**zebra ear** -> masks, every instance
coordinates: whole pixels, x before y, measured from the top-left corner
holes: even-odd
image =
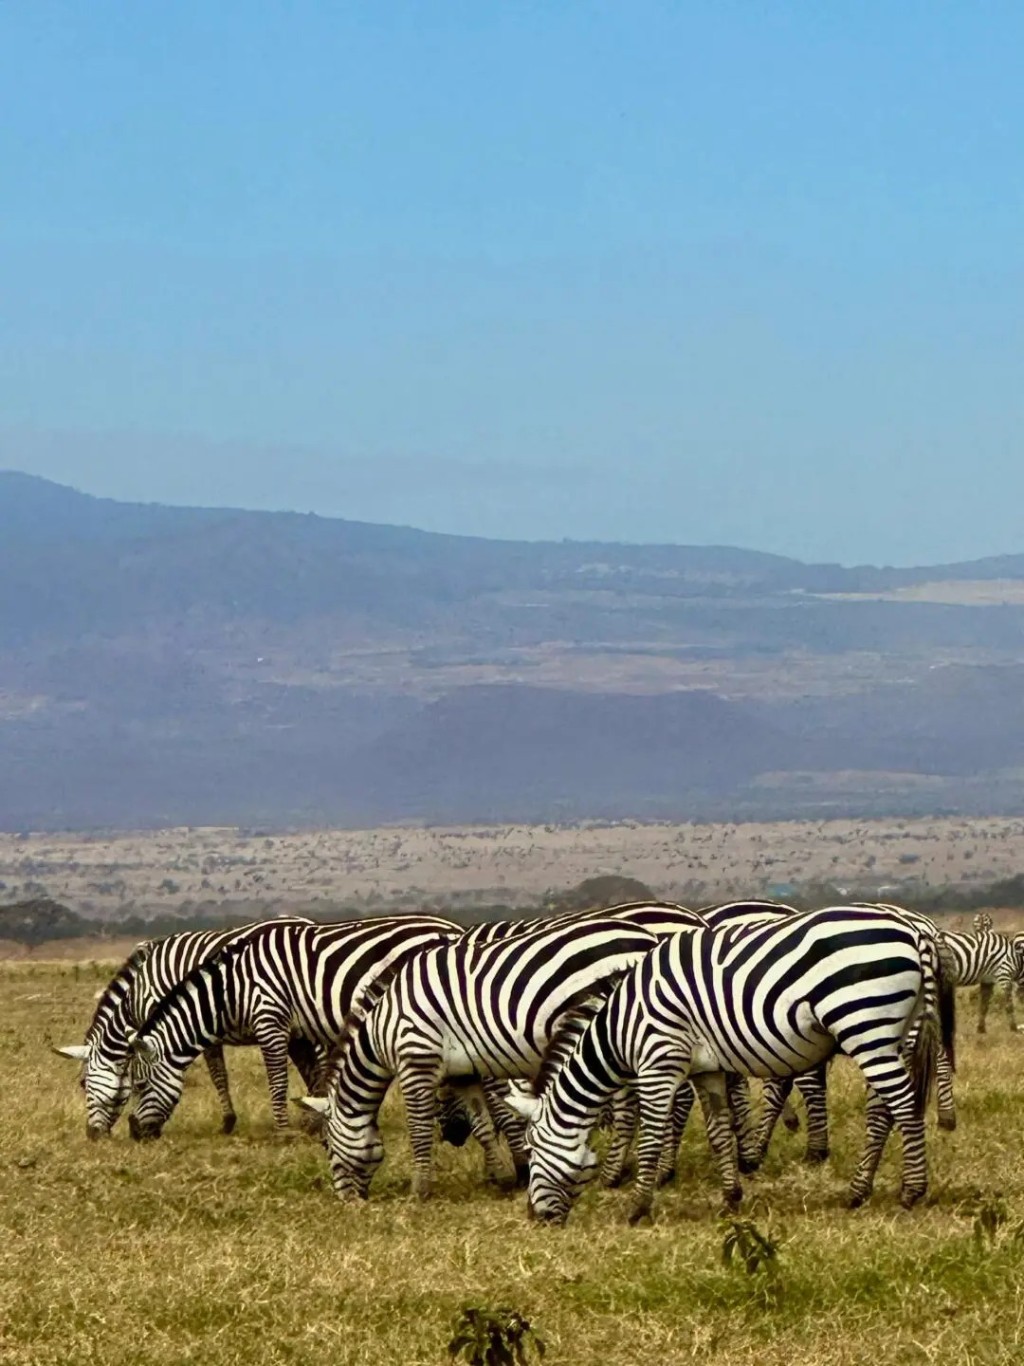
[[[329,1104],[327,1097],[305,1095],[298,1098],[292,1098],[294,1103],[301,1107],[321,1115],[328,1114]]]
[[[541,1107],[541,1098],[514,1087],[513,1086],[503,1098],[506,1105],[522,1118],[531,1122],[536,1119]]]
[[[81,1062],[86,1060],[89,1055],[89,1048],[85,1045],[69,1045],[67,1046],[53,1046],[52,1051],[56,1054]]]
[[[139,1033],[133,1033],[128,1036],[127,1040],[130,1051],[135,1056],[145,1061],[154,1062],[158,1060],[159,1054],[158,1048],[152,1040],[140,1037]]]

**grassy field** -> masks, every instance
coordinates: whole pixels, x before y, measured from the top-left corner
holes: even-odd
[[[779,1366],[801,1363],[1000,1363],[1024,1361],[1024,1163],[1024,1034],[1011,1037],[1001,1016],[982,1040],[973,1037],[973,1004],[961,998],[960,1128],[950,1136],[930,1128],[932,1187],[926,1207],[904,1214],[896,1203],[899,1147],[890,1147],[871,1206],[853,1214],[842,1207],[862,1135],[862,1088],[852,1066],[841,1060],[833,1071],[834,1158],[823,1170],[799,1165],[802,1137],[780,1133],[764,1173],[748,1182],[745,1215],[780,1242],[772,1276],[723,1265],[715,1182],[702,1131],[690,1131],[679,1183],[661,1196],[654,1226],[632,1229],[623,1222],[629,1193],[590,1190],[563,1231],[528,1225],[522,1196],[483,1188],[479,1150],[440,1152],[436,1198],[422,1206],[410,1203],[408,1152],[394,1096],[387,1107],[388,1158],[364,1207],[343,1207],[330,1195],[321,1147],[302,1134],[275,1140],[256,1052],[238,1049],[228,1054],[241,1121],[234,1137],[220,1136],[213,1090],[197,1070],[163,1141],[142,1147],[131,1142],[122,1121],[110,1142],[88,1143],[74,1065],[51,1055],[47,1045],[80,1040],[105,968],[32,962],[0,964],[3,1188],[0,1287],[0,1360],[15,1366],[74,1363],[335,1363],[443,1363],[454,1317],[465,1305],[512,1306],[530,1319],[546,1340],[552,1366],[708,1361]],[[1006,1220],[991,1238],[978,1228],[977,1198],[1005,1204]]]

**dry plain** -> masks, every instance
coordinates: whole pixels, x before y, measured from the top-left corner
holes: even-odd
[[[897,1207],[898,1149],[887,1153],[872,1204],[854,1214],[842,1203],[863,1131],[863,1092],[851,1064],[836,1063],[831,1104],[834,1156],[822,1169],[800,1165],[801,1136],[780,1133],[764,1173],[747,1181],[747,1216],[779,1243],[775,1276],[724,1265],[711,1162],[700,1129],[688,1133],[679,1179],[661,1198],[653,1227],[626,1226],[627,1192],[588,1191],[563,1231],[528,1224],[522,1194],[502,1194],[481,1185],[479,1152],[444,1149],[437,1158],[437,1198],[415,1205],[408,1196],[409,1161],[399,1105],[389,1097],[385,1135],[388,1157],[364,1206],[342,1206],[330,1195],[322,1149],[305,1135],[276,1140],[254,1050],[234,1050],[228,1055],[241,1119],[233,1137],[220,1136],[212,1088],[196,1071],[161,1142],[132,1144],[122,1122],[108,1142],[88,1143],[74,1066],[50,1053],[48,1044],[80,1039],[107,965],[34,962],[0,964],[0,1080],[6,1100],[0,1143],[5,1195],[0,1203],[0,1359],[12,1366],[100,1363],[104,1366],[314,1362],[440,1366],[455,1316],[466,1305],[513,1306],[545,1336],[551,1366],[612,1366],[703,1361],[746,1366],[856,1366],[874,1362],[983,1366],[1024,1360],[1024,1181],[1020,1137],[1024,1123],[1024,1035],[1011,1035],[1002,1017],[978,1040],[969,1002],[962,1011],[958,1131],[942,1135],[928,1122],[932,1185],[926,1206],[906,1214]],[[978,1234],[980,1208],[994,1213],[994,1235]]]
[[[611,873],[637,878],[663,896],[699,903],[734,895],[751,895],[783,884],[826,880],[834,884],[894,886],[911,881],[931,886],[983,884],[1024,870],[1024,819],[1012,818],[800,821],[753,824],[582,823],[570,826],[389,827],[365,830],[329,829],[289,833],[218,827],[66,834],[0,834],[0,902],[44,892],[82,913],[103,918],[197,907],[273,911],[347,903],[483,901],[529,904],[595,875]]]

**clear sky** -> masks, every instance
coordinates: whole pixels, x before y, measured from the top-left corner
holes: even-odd
[[[1024,11],[1020,3],[766,0],[593,0],[364,0],[350,3],[180,0],[160,5],[6,0],[0,15],[0,462],[119,498],[296,509],[488,535],[732,543],[826,561],[912,563],[1024,550]]]

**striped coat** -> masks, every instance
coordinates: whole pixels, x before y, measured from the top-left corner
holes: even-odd
[[[326,1091],[327,1142],[334,1188],[339,1197],[365,1197],[373,1174],[384,1155],[376,1118],[392,1079],[399,1078],[405,1102],[414,1160],[414,1191],[422,1197],[429,1193],[435,1093],[438,1084],[453,1078],[472,1083],[489,1078],[530,1078],[536,1073],[556,1024],[580,996],[594,993],[660,942],[648,931],[617,920],[597,916],[570,923],[559,923],[483,947],[462,941],[415,956],[393,976],[364,1018],[355,1023],[340,1052]]]
[[[270,922],[201,963],[155,1006],[134,1039],[136,1106],[129,1120],[134,1138],[157,1137],[179,1100],[187,1067],[205,1050],[217,1042],[253,1041],[260,1047],[268,1077],[277,1129],[287,1129],[287,1059],[290,1042],[297,1036],[326,1052],[341,1036],[350,1013],[377,978],[421,950],[458,937],[460,929],[438,917],[397,916],[330,924]]]
[[[523,1107],[533,1110],[530,1206],[537,1217],[562,1223],[596,1159],[585,1143],[602,1102],[631,1076],[638,1079],[643,1130],[633,1220],[649,1213],[676,1089],[689,1077],[700,1091],[727,1203],[739,1199],[735,1138],[725,1098],[724,1072],[780,1078],[811,1069],[839,1049],[855,1059],[869,1085],[868,1141],[850,1193],[853,1204],[867,1198],[891,1124],[900,1128],[904,1150],[903,1204],[912,1205],[926,1190],[923,1105],[932,1077],[940,1027],[949,1038],[952,1030],[951,997],[933,941],[901,918],[885,911],[836,907],[801,914],[782,921],[736,929],[700,930],[668,940],[626,974],[580,1033],[567,1062],[540,1078],[541,1099]],[[920,1013],[922,1023],[908,1064],[902,1053],[905,1036]]]
[[[269,922],[255,922],[237,929],[181,933],[139,943],[100,995],[83,1044],[60,1047],[55,1051],[82,1063],[82,1082],[87,1108],[87,1134],[93,1139],[110,1132],[130,1096],[132,1052],[129,1041],[141,1027],[151,1009],[193,969],[229,945],[245,939]],[[231,1133],[237,1121],[230,1094],[222,1046],[218,1041],[205,1050],[205,1059],[221,1103],[223,1132]],[[316,1059],[300,1040],[292,1054],[308,1085],[315,1079]],[[310,923],[304,918],[294,917],[288,923]]]

